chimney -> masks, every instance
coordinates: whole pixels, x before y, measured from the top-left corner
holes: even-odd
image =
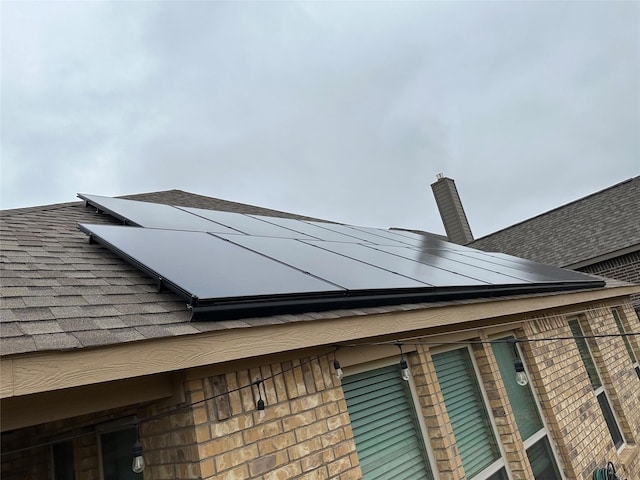
[[[466,244],[474,240],[470,227],[461,202],[454,180],[446,177],[441,172],[437,176],[437,181],[430,185],[432,189],[448,239],[454,243],[462,245]]]

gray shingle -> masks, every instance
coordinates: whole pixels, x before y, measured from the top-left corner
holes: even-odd
[[[16,318],[18,318],[22,321],[49,320],[53,320],[55,318],[50,308],[46,307],[25,307],[23,308],[18,308],[13,312]]]
[[[72,306],[85,305],[88,303],[80,296],[37,296],[33,297],[23,297],[26,307],[53,307]]]
[[[0,334],[2,338],[7,337],[14,337],[23,336],[24,334],[16,322],[4,322],[0,324]]]
[[[88,330],[96,330],[100,328],[95,324],[93,319],[82,318],[74,317],[75,318],[57,319],[58,323],[63,331],[68,332],[72,332]]]
[[[87,347],[112,344],[128,342],[140,340],[144,340],[146,338],[133,328],[122,328],[124,329],[102,330],[92,330],[76,332],[73,335],[78,339],[82,346]]]
[[[57,321],[53,320],[45,321],[47,320],[42,320],[38,321],[21,321],[19,325],[21,330],[28,335],[36,335],[41,334],[58,333],[63,331]]]
[[[36,346],[35,342],[32,337],[24,336],[19,337],[3,337],[0,343],[0,354],[4,356],[5,355],[9,355],[36,351]]]
[[[613,252],[640,244],[640,224],[638,213],[640,202],[640,175],[560,207],[471,242],[468,246],[482,250],[502,252],[543,263],[561,267],[572,265]]]
[[[62,350],[82,347],[77,338],[70,334],[66,333],[50,333],[52,334],[35,335],[32,337],[36,345],[36,349],[40,351],[49,350]]]
[[[10,297],[6,298],[2,297],[4,298],[0,298],[0,309],[21,308],[25,308],[24,300],[20,297]]]

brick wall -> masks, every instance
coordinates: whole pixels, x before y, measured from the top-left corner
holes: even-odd
[[[259,368],[226,371],[202,369],[190,372],[179,388],[182,398],[95,414],[6,433],[2,437],[3,452],[45,441],[64,432],[76,432],[112,420],[134,415],[154,418],[143,422],[140,427],[146,465],[144,480],[249,479],[355,480],[362,478],[342,388],[328,356],[265,364]],[[544,338],[572,337],[566,317],[557,313],[524,321],[517,337],[535,341],[519,343],[546,423],[549,437],[559,456],[559,465],[568,479],[590,480],[593,470],[614,461],[622,478],[640,478],[640,457],[637,445],[640,433],[640,381],[631,367],[631,361],[621,338],[601,338],[589,343],[629,447],[620,452],[615,449],[574,340],[540,341]],[[414,354],[408,355],[419,406],[426,426],[429,446],[441,480],[462,480],[464,472],[431,357],[431,346],[418,345]],[[530,479],[532,475],[493,352],[487,343],[472,348],[509,469],[514,479]],[[2,479],[51,479],[50,447],[43,447],[2,457]],[[99,480],[98,436],[94,433],[74,439],[76,480]],[[580,316],[586,334],[616,334],[618,329],[607,305],[595,305]],[[640,332],[640,322],[629,302],[618,308],[625,325],[631,332]],[[260,422],[256,408],[257,389],[244,387],[260,378],[264,380],[265,418]],[[640,338],[630,337],[633,347],[639,352]],[[488,340],[486,332],[480,331],[475,339]]]
[[[568,478],[591,479],[594,468],[603,468],[608,460],[622,467],[622,473],[629,478],[640,478],[640,471],[637,464],[629,463],[625,456],[626,451],[619,455],[614,446],[574,340],[565,340],[528,342],[523,344],[525,361],[531,374],[531,381],[540,401],[549,430],[549,434],[561,457],[562,466]],[[612,402],[612,406],[620,421],[620,426],[629,446],[628,451],[636,451],[640,425],[640,382],[631,367],[629,358],[621,338],[602,338],[589,341],[591,350],[605,388]],[[524,337],[530,339],[572,337],[566,317],[558,315],[535,319],[524,324]],[[610,308],[602,306],[579,316],[586,335],[618,333]],[[626,316],[631,317],[637,333],[640,326],[631,305],[627,303],[623,309]]]
[[[187,391],[192,402],[201,402],[193,408],[193,415],[202,478],[274,480],[291,478],[302,479],[333,479],[348,480],[361,478],[345,401],[339,384],[326,357],[267,365],[261,368],[193,379],[188,382]],[[266,394],[265,418],[260,423],[256,409],[257,389],[244,388],[212,400],[202,401],[222,392],[232,391],[263,377]]]
[[[629,254],[620,256],[615,258],[577,269],[578,271],[607,277],[632,283],[640,284],[640,252],[634,252]],[[631,295],[633,305],[638,315],[640,315],[640,294]]]

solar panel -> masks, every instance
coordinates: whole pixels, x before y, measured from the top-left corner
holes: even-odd
[[[348,290],[418,288],[427,287],[425,283],[332,252],[328,250],[320,248],[315,244],[311,244],[292,239],[239,236],[224,236],[232,242],[245,247],[296,268],[341,286]],[[365,248],[356,244],[356,247]]]
[[[503,254],[482,252],[414,232],[390,230],[180,207],[91,195],[78,195],[90,205],[134,226],[80,225],[82,231],[187,300],[194,312],[194,319],[217,319],[288,312],[301,312],[415,302],[601,287],[605,282],[587,275],[544,265]]]
[[[322,222],[311,223],[299,220],[285,218],[250,215],[251,216],[262,220],[266,222],[281,226],[309,236],[319,240],[345,242],[362,242],[363,240],[358,238],[340,233],[330,229],[324,228]]]
[[[243,214],[219,211],[185,207],[177,207],[183,210],[226,226],[235,230],[249,235],[275,237],[290,238],[313,239],[311,236],[260,219]]]
[[[446,242],[428,235],[414,234],[416,233],[402,231],[381,229],[369,227],[355,226],[347,226],[351,229],[367,232],[390,239],[409,245],[423,249],[446,250],[458,250],[462,251],[471,250],[470,248]],[[379,241],[373,243],[381,244]]]
[[[380,229],[374,229],[377,233],[373,233],[357,229],[346,225],[318,222],[305,222],[315,226],[354,238],[360,243],[365,242],[373,244],[388,245],[407,245],[407,242],[402,242],[401,239],[395,240],[384,236],[384,230]],[[327,238],[323,238],[323,240],[334,241]]]
[[[78,196],[97,208],[110,214],[126,223],[148,228],[158,228],[178,230],[205,231],[220,233],[239,233],[239,232],[201,217],[168,205],[92,195],[80,194]]]
[[[120,226],[80,224],[80,229],[92,235],[95,240],[110,247],[148,273],[189,297],[197,297],[198,300],[269,296],[344,291],[339,287],[212,235],[202,232],[150,229]]]
[[[486,281],[443,269],[436,266],[427,265],[396,255],[391,254],[374,248],[358,244],[331,242],[318,243],[319,247],[347,257],[397,273],[436,287],[467,286],[489,285],[491,283]]]
[[[506,268],[498,271],[496,265],[461,255],[457,252],[445,250],[420,250],[409,248],[401,248],[390,246],[375,246],[376,249],[420,263],[481,280],[493,284],[510,284],[533,283],[544,280],[538,276],[532,275],[514,268]]]
[[[501,270],[516,269],[520,271],[528,273],[532,278],[537,278],[539,282],[577,282],[594,280],[594,278],[586,274],[572,270],[558,268],[505,254],[494,252],[487,252],[472,250],[468,252],[460,253],[461,257],[478,259],[493,264],[496,268]]]

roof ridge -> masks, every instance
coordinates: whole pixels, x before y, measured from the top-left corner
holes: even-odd
[[[47,211],[59,209],[68,207],[73,206],[81,205],[83,203],[80,199],[79,201],[65,202],[50,204],[40,205],[25,207],[21,207],[10,209],[0,209],[0,214],[3,216],[9,216],[19,214],[27,213],[37,211]]]
[[[472,245],[478,241],[483,240],[511,229],[515,227],[529,222],[533,220],[550,214],[568,207],[579,202],[581,202],[587,199],[601,194],[605,192],[619,187],[625,184],[635,181],[640,180],[640,176],[635,176],[622,181],[593,193],[584,196],[564,204],[518,222],[476,239],[464,245]]]

